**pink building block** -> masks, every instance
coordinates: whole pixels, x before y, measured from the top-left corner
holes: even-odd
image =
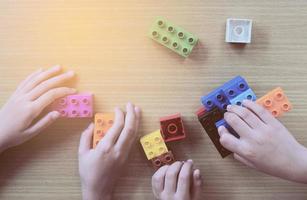
[[[93,95],[91,94],[77,94],[75,95],[69,95],[65,97],[58,99],[51,105],[51,109],[60,112],[62,117],[71,118],[91,118],[93,114]]]

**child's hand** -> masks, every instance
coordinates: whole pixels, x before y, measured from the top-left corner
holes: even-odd
[[[92,149],[93,125],[92,123],[83,133],[81,137],[79,149],[79,172],[81,177],[82,191],[84,200],[88,200],[105,199],[103,200],[111,199],[113,189],[128,159],[129,154],[136,140],[141,112],[139,108],[129,103],[128,103],[126,107],[127,114],[126,115],[118,108],[115,109],[115,118],[113,126],[109,130],[104,137],[94,149]]]
[[[0,109],[0,152],[1,152],[8,148],[21,144],[36,135],[56,120],[61,115],[57,112],[50,112],[37,122],[33,124],[33,120],[39,116],[43,109],[55,100],[60,97],[74,93],[75,89],[63,87],[58,87],[64,82],[72,78],[75,74],[71,71],[66,73],[61,73],[61,68],[57,66],[44,71],[42,70],[38,70],[27,77],[19,86],[4,106]]]
[[[238,139],[229,133],[225,127],[220,127],[219,130],[221,144],[226,148],[233,152],[236,159],[250,167],[254,168],[274,176],[295,181],[307,183],[307,153],[306,148],[299,144],[286,128],[264,108],[254,102],[248,101],[247,100],[243,102],[244,107],[234,105],[228,106],[227,111],[224,116],[225,119],[230,126],[239,134],[240,139]]]
[[[201,195],[201,190],[202,182],[200,172],[198,169],[194,170],[193,167],[193,160],[189,160],[185,162],[176,162],[169,166],[167,165],[162,167],[153,175],[152,180],[152,187],[155,198],[161,200],[195,200],[200,199]]]

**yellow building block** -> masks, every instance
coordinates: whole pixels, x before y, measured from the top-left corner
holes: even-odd
[[[93,140],[93,148],[95,148],[99,142],[105,135],[107,131],[111,128],[114,122],[114,113],[96,113],[95,116],[95,124]]]
[[[147,158],[149,160],[156,157],[161,155],[164,153],[168,152],[167,146],[166,145],[159,130],[155,131],[142,137],[140,140],[141,143]]]

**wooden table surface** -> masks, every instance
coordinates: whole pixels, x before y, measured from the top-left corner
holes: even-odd
[[[146,134],[159,128],[158,117],[179,112],[183,114],[188,136],[185,141],[169,145],[178,159],[192,158],[200,169],[205,180],[203,191],[204,199],[216,200],[275,199],[307,199],[307,186],[277,179],[249,169],[231,158],[221,159],[218,153],[198,122],[194,113],[200,105],[200,97],[226,81],[239,74],[245,77],[258,96],[262,95],[277,86],[283,87],[294,105],[294,110],[281,119],[284,123],[302,144],[307,145],[306,125],[307,119],[307,35],[307,0],[273,0],[240,0],[210,0],[150,1],[138,0],[90,1],[70,0],[26,0],[22,1],[10,0],[1,0],[0,8],[0,103],[3,104],[18,84],[27,74],[40,67],[49,67],[56,64],[60,64],[77,72],[78,78],[75,84],[79,91],[90,91],[94,93],[96,111],[112,111],[116,105],[124,106],[127,101],[132,101],[143,108],[143,114],[140,135]],[[25,144],[7,151],[0,156],[0,199],[80,199],[80,185],[77,167],[77,151],[80,134],[91,120],[60,120],[41,134]],[[193,53],[188,59],[184,59],[149,39],[146,34],[155,16],[164,16],[175,23],[180,25],[200,37],[200,42]],[[152,199],[150,180],[153,172],[138,143],[133,151],[130,162],[116,190],[116,199]],[[224,43],[226,19],[230,17],[253,19],[252,44],[241,47]]]

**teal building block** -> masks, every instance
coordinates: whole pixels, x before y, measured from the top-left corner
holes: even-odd
[[[182,56],[184,57],[188,57],[197,43],[198,42],[198,38],[192,34],[186,31],[182,28],[161,17],[158,17],[154,22],[151,28],[150,27],[149,37],[153,39],[153,40],[170,49]]]

